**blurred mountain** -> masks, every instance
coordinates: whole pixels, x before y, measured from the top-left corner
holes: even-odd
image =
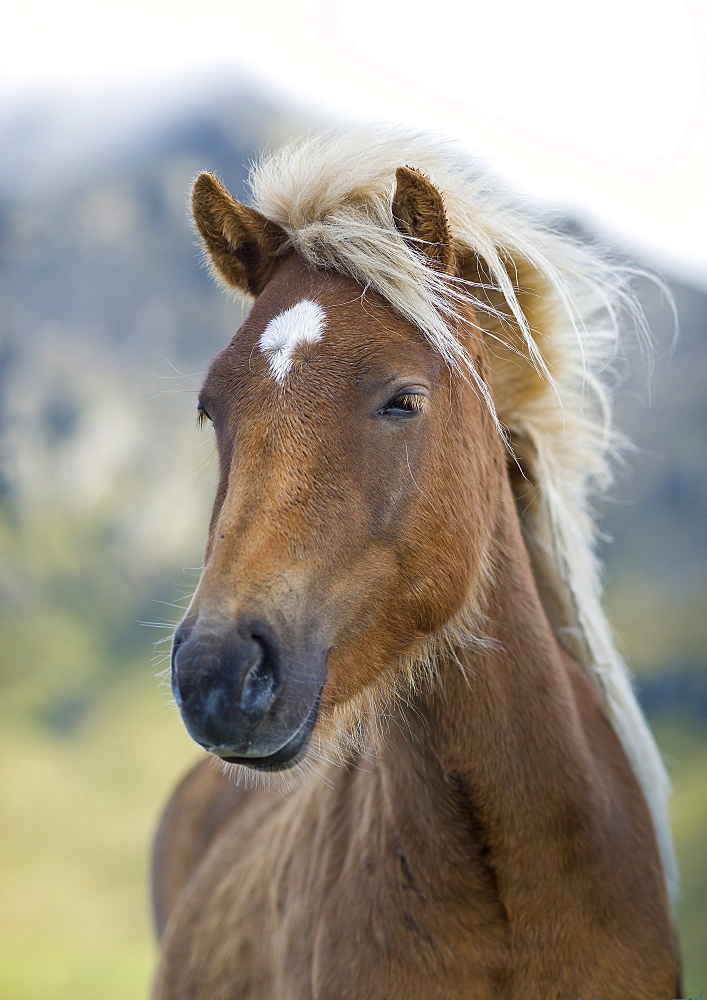
[[[603,527],[614,542],[605,548],[608,605],[619,634],[633,664],[641,671],[646,707],[653,711],[675,708],[676,702],[707,722],[707,691],[705,654],[707,644],[707,430],[707,293],[675,278],[666,279],[673,300],[671,304],[655,284],[642,279],[636,287],[655,338],[654,361],[629,356],[630,376],[617,393],[617,421],[634,446],[604,512]]]

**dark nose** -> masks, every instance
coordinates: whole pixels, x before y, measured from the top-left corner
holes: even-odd
[[[252,731],[262,722],[277,697],[281,684],[280,659],[277,640],[268,626],[261,622],[241,622],[224,628],[202,625],[191,626],[184,623],[175,631],[172,653],[172,688],[189,733],[197,742],[208,748],[234,745],[234,739],[245,746]]]

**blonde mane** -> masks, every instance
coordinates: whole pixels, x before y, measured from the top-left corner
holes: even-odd
[[[382,295],[399,314],[417,325],[450,365],[474,379],[516,459],[519,471],[516,493],[523,529],[541,598],[560,644],[581,663],[599,687],[611,721],[646,795],[656,828],[669,890],[676,893],[676,868],[667,814],[669,779],[652,736],[635,699],[628,670],[616,648],[601,603],[600,567],[595,553],[596,529],[590,504],[611,482],[611,466],[619,441],[612,424],[610,396],[601,375],[616,354],[621,317],[628,316],[642,333],[642,314],[627,285],[629,271],[575,241],[538,224],[499,191],[478,164],[470,163],[456,146],[436,136],[370,126],[341,136],[307,139],[255,164],[250,179],[254,207],[287,232],[291,244],[309,263],[343,272]],[[463,276],[450,282],[413,249],[396,228],[391,206],[397,168],[406,165],[424,172],[442,194]],[[460,326],[488,341],[492,357],[492,385],[484,384],[457,336]],[[469,305],[474,308],[479,328],[468,329]]]

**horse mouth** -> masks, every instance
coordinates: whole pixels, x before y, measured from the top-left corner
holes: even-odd
[[[230,747],[216,746],[205,748],[225,763],[242,765],[255,770],[266,772],[272,772],[289,769],[303,760],[307,753],[319,711],[321,695],[320,689],[305,720],[287,742],[271,754],[263,756],[256,756],[234,755]]]

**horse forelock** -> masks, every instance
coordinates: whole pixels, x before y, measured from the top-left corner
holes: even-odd
[[[642,784],[653,815],[670,886],[675,886],[675,868],[666,810],[669,783],[660,756],[635,700],[628,672],[616,648],[601,603],[600,567],[595,554],[596,528],[591,512],[592,499],[611,484],[611,464],[622,442],[613,425],[610,395],[603,375],[616,353],[622,319],[629,318],[641,339],[647,336],[641,311],[629,287],[632,270],[533,220],[452,144],[436,136],[371,126],[342,136],[315,138],[294,144],[254,165],[250,180],[255,208],[287,232],[290,246],[311,266],[337,271],[378,292],[399,315],[416,325],[453,370],[473,381],[510,446],[520,474],[517,501],[523,511],[522,526],[541,598],[560,643],[581,662],[600,689],[611,721]],[[451,278],[434,269],[399,232],[391,208],[396,168],[406,164],[427,174],[442,195],[461,273]],[[453,626],[421,655],[431,672],[441,644],[450,647],[470,630]],[[486,381],[463,343],[483,338],[488,349],[491,374]],[[273,360],[273,374],[286,372],[288,356],[281,344],[280,361]],[[469,608],[465,620],[478,622],[478,608]]]

